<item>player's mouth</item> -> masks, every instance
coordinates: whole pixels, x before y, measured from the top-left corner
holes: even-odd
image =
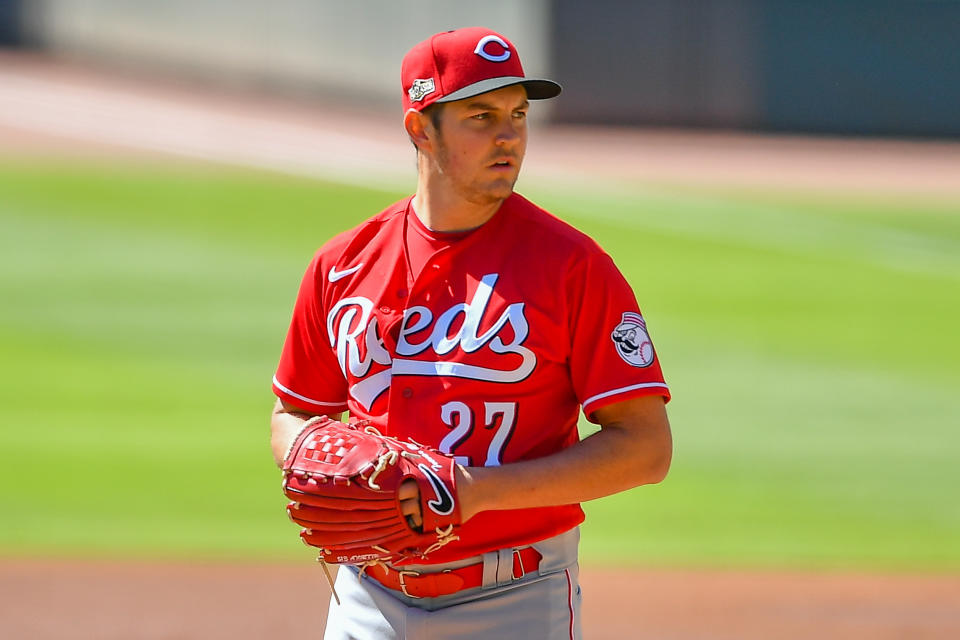
[[[515,161],[510,158],[501,158],[493,162],[489,167],[495,170],[512,170],[515,166]]]

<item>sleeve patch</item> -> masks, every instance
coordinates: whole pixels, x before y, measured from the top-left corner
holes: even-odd
[[[640,314],[633,312],[623,312],[621,321],[612,332],[611,337],[618,355],[627,363],[635,367],[648,367],[653,363],[655,358],[654,349],[646,329],[645,321]]]

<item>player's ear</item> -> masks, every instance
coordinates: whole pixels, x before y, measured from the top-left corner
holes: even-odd
[[[428,151],[432,150],[432,142],[433,132],[430,120],[426,115],[413,109],[409,109],[405,114],[404,119],[404,126],[409,138],[419,150]]]

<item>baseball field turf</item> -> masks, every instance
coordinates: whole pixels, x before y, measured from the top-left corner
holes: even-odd
[[[616,259],[637,292],[675,397],[669,408],[675,436],[675,462],[667,482],[588,504],[583,548],[585,561],[678,566],[751,566],[943,571],[960,570],[960,337],[960,201],[631,185],[599,194],[536,184],[520,191],[596,237]],[[302,559],[305,553],[284,513],[280,485],[268,448],[269,385],[302,270],[319,243],[402,196],[255,172],[194,167],[0,164],[0,360],[4,378],[0,390],[0,554]]]

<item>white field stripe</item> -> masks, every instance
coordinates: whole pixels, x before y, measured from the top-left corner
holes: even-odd
[[[347,402],[327,402],[317,401],[296,393],[282,385],[277,379],[275,375],[273,378],[273,384],[284,393],[300,400],[315,405],[329,407],[338,407],[345,406]]]
[[[583,404],[584,411],[586,411],[586,407],[593,402],[611,396],[639,389],[648,388],[657,388],[670,389],[665,383],[641,383],[620,388],[598,394],[587,399]]]

